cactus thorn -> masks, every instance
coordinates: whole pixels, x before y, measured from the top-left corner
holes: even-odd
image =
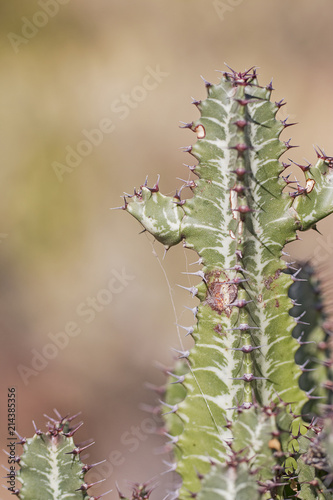
[[[20,489],[16,489],[13,491],[9,489],[10,488],[5,486],[5,485],[2,485],[6,490],[12,492],[10,493],[18,497],[19,497],[20,493]]]
[[[305,172],[309,171],[312,166],[311,163],[306,160],[308,164],[306,165],[302,165],[298,163],[297,163],[291,159],[288,158],[289,161],[300,168],[303,172]]]
[[[197,265],[195,264],[201,265],[203,263],[203,259],[201,258],[198,259],[198,260],[194,262],[189,264],[190,265]]]
[[[42,431],[38,429],[34,421],[32,421],[32,422],[35,432],[36,435],[40,436],[44,433]]]
[[[242,308],[246,306],[249,303],[253,302],[253,300],[248,300],[248,301],[244,299],[238,299],[233,302],[225,305],[228,307],[235,307]]]
[[[118,485],[116,481],[115,485],[116,483],[116,488],[120,499],[122,500],[126,500],[126,497],[121,493]]]
[[[92,442],[86,445],[81,447],[77,446],[70,452],[66,452],[66,454],[73,454],[71,455],[76,456],[80,454],[86,449],[95,444],[95,442]]]
[[[16,436],[18,437],[19,441],[16,443],[22,445],[26,444],[27,440],[27,438],[23,437],[15,430],[15,432],[14,430]]]
[[[287,185],[294,184],[298,182],[297,179],[293,180],[289,180],[289,178],[291,174],[286,175],[288,176],[282,176],[282,178],[285,182]]]
[[[6,476],[2,478],[7,478],[8,476],[8,474],[13,473],[11,474],[16,475],[17,473],[17,471],[11,471],[9,468],[5,467],[2,463],[1,467],[7,472],[7,476]],[[2,451],[9,457],[10,457],[10,455],[7,451],[3,449]]]
[[[254,102],[253,99],[249,99],[243,98],[244,99],[238,98],[235,99],[235,100],[240,106],[244,107],[248,105],[249,103]]]
[[[191,308],[187,306],[184,306],[184,308],[190,310],[193,314],[195,318],[198,312],[198,307]]]
[[[289,149],[300,147],[299,146],[295,146],[290,144],[291,138],[286,141],[283,141],[283,142],[288,150]]]
[[[192,149],[192,145],[188,146],[186,146],[180,147],[181,150],[186,153],[191,153]]]
[[[149,390],[151,390],[155,392],[160,395],[164,395],[166,390],[166,389],[165,385],[159,386],[156,385],[148,382],[145,382],[145,387]]]
[[[168,462],[164,460],[163,459],[163,463],[169,468],[161,473],[163,475],[168,473],[173,472],[175,471],[177,467],[177,463],[175,462]]]
[[[201,100],[197,100],[192,97],[192,104],[196,106],[200,106],[201,102],[202,102]]]
[[[243,282],[247,282],[250,280],[246,279],[242,279],[238,277],[235,278],[229,281],[226,281],[225,284],[234,284],[236,285]]]
[[[79,488],[74,491],[80,491],[85,492],[89,489],[97,484],[99,484],[105,481],[106,479],[104,478],[100,480],[93,483],[87,484],[89,483],[83,483],[80,488]]]
[[[308,325],[310,324],[306,322],[302,322],[301,320],[306,313],[308,311],[303,311],[298,317],[294,317],[295,322],[298,324]]]
[[[53,418],[48,416],[47,414],[43,414],[43,416],[49,420],[54,424],[58,424],[63,422],[68,416],[67,414],[67,417],[61,417],[60,413],[59,416],[57,414],[57,420]]]
[[[241,351],[246,354],[250,353],[254,350],[259,349],[265,346],[257,346],[245,345],[240,348],[230,348],[233,350],[237,350]]]
[[[242,195],[243,195],[245,191],[249,189],[248,187],[241,184],[235,184],[231,189],[231,190],[236,192],[237,194]]]
[[[246,373],[242,375],[244,376],[238,377],[230,377],[230,379],[235,380],[242,380],[246,382],[251,382],[254,380],[267,380],[267,377],[258,377],[253,375],[255,374],[251,373]]]
[[[227,409],[230,410],[237,410],[238,412],[242,412],[243,410],[247,410],[251,409],[254,405],[254,403],[250,402],[245,402],[240,405],[229,408]]]
[[[66,432],[62,433],[67,437],[72,437],[83,424],[83,422],[78,423],[75,427],[71,429],[68,432],[64,433]]]
[[[185,336],[192,335],[194,331],[194,328],[192,327],[186,327],[181,325],[177,323],[176,324],[177,326],[183,329],[187,332]]]
[[[284,99],[279,100],[281,101],[275,102],[275,104],[278,108],[279,109],[283,106],[287,104],[288,103],[284,102],[283,103]]]
[[[246,331],[250,329],[255,329],[257,330],[261,328],[257,327],[251,326],[246,323],[240,323],[238,327],[234,327],[226,330],[229,331],[233,331],[235,330]]]
[[[317,389],[314,387],[308,391],[305,391],[305,393],[308,399],[326,399],[326,396],[313,396],[312,393]]]
[[[161,414],[161,410],[160,406],[153,406],[145,404],[141,404],[140,407],[141,410],[145,412],[153,415],[157,415],[157,416]]]
[[[297,181],[297,190],[292,192],[289,192],[289,195],[294,198],[303,194],[309,193],[308,192],[308,188],[306,187],[302,187]]]
[[[303,365],[299,365],[300,368],[302,372],[310,372],[315,371],[318,369],[316,368],[309,369],[311,368],[306,368],[306,367],[310,361],[308,358]]]
[[[178,284],[177,286],[189,292],[190,292],[193,297],[197,295],[198,291],[199,290],[195,287],[194,286],[190,287],[186,287]]]
[[[246,120],[242,119],[239,119],[236,121],[232,123],[237,126],[240,129],[244,129],[247,124],[248,126],[248,122]]]
[[[179,122],[183,125],[178,126],[181,128],[185,128],[192,129],[193,125],[193,121],[188,123],[189,122],[181,122],[183,121]]]
[[[176,491],[171,491],[170,493],[170,490],[167,494],[163,499],[164,500],[178,500],[179,492],[178,488]]]
[[[180,181],[184,182],[184,186],[181,186],[185,188],[190,188],[192,189],[196,187],[196,185],[195,181],[191,180],[187,180],[177,177],[177,180],[182,180]]]
[[[298,274],[301,272],[302,268],[299,268],[295,273],[291,275],[292,280],[295,281],[302,282],[300,281],[305,282],[309,281],[305,278],[301,279],[302,278],[297,278]]]
[[[324,412],[318,402],[328,403],[326,388],[333,388],[331,374],[333,363],[330,356],[333,333],[325,332],[321,296],[315,293],[314,279],[304,265],[302,270],[293,263],[280,261],[286,244],[299,238],[300,232],[315,227],[320,220],[333,212],[333,158],[317,147],[318,164],[312,168],[310,163],[280,162],[281,154],[294,147],[289,141],[280,141],[281,130],[292,125],[287,119],[278,120],[276,116],[284,101],[271,102],[272,82],[264,87],[259,86],[255,68],[239,73],[228,67],[219,84],[212,86],[206,102],[194,101],[202,115],[198,121],[182,125],[196,132],[201,142],[185,149],[198,159],[198,165],[189,167],[197,176],[196,182],[182,179],[183,187],[191,187],[193,196],[183,205],[179,195],[173,198],[143,189],[127,200],[127,211],[133,214],[149,232],[167,247],[180,243],[198,253],[203,269],[192,274],[204,280],[196,287],[180,287],[199,297],[199,306],[191,310],[196,317],[195,327],[182,327],[192,336],[196,346],[189,351],[179,350],[175,370],[167,370],[169,379],[162,409],[149,408],[152,413],[177,413],[177,418],[166,416],[162,433],[172,440],[162,449],[169,452],[176,445],[176,463],[168,466],[182,477],[182,486],[167,497],[173,500],[197,496],[198,500],[224,497],[225,492],[237,491],[236,483],[240,477],[250,481],[244,497],[287,498],[309,498],[299,481],[326,475],[304,461],[317,443],[319,433],[312,439],[312,429],[304,439],[294,420]],[[305,174],[304,187],[287,169],[297,165]],[[284,462],[292,457],[296,473]],[[206,472],[200,483],[196,469]],[[225,418],[232,409],[232,427]],[[143,500],[137,487],[133,498]],[[229,484],[224,482],[230,472],[234,477]],[[251,481],[255,486],[254,495],[250,489]],[[260,440],[253,438],[260,429]],[[242,383],[254,381],[253,387]],[[211,490],[218,483],[219,492]],[[236,451],[245,447],[242,456]],[[282,401],[277,389],[288,403]]]
[[[232,267],[230,268],[225,268],[225,270],[234,270],[238,272],[245,273],[246,273],[248,272],[244,269],[243,269],[241,265],[237,264]]]
[[[273,80],[272,78],[270,82],[266,87],[266,88],[268,91],[272,91],[274,90],[273,85]]]
[[[158,175],[157,180],[155,184],[152,188],[147,188],[153,193],[157,192],[159,191],[159,187],[160,175]]]
[[[213,85],[205,79],[202,75],[200,75],[204,83],[206,88],[208,89]]]
[[[203,280],[203,281],[207,282],[206,281],[205,275],[203,271],[199,270],[200,271],[192,272],[183,272],[180,274],[188,275],[192,275],[201,277]]]
[[[323,150],[317,145],[318,146],[313,146],[315,151],[318,158],[319,159],[327,160],[325,159],[329,158]]]
[[[184,351],[178,350],[174,348],[171,348],[172,350],[180,355],[178,358],[179,359],[188,358],[190,354],[190,352],[188,350]]]
[[[179,436],[178,435],[174,436],[171,435],[166,432],[164,435],[169,439],[169,442],[166,444],[177,444],[179,440]]]
[[[179,201],[181,201],[181,193],[182,189],[181,187],[178,191],[177,188],[175,194],[173,198],[175,198]],[[177,203],[176,201],[175,203]]]
[[[60,420],[66,419],[67,422],[71,422],[72,421],[82,414],[82,412],[80,411],[75,414],[71,416],[62,417],[59,412],[55,409],[52,410],[55,412],[59,419]]]
[[[180,200],[178,201],[174,201],[175,205],[179,206],[183,206],[186,202],[186,200]]]
[[[93,468],[101,464],[106,462],[106,459],[105,459],[101,461],[93,464],[84,464],[82,467],[82,472],[85,473],[86,473]]]
[[[299,124],[297,123],[287,123],[287,121],[289,117],[285,118],[287,119],[281,120],[280,119],[282,126],[283,124],[284,128],[285,128]]]
[[[112,489],[111,489],[106,492],[100,495],[96,496],[90,497],[91,500],[98,500],[108,494],[112,492]],[[124,496],[123,498],[125,498]]]
[[[190,169],[192,173],[195,173],[196,174],[195,170],[196,166],[197,165],[192,166],[194,165],[190,165],[183,163],[183,167],[184,166]]]
[[[128,205],[128,203],[126,198],[124,195],[123,200],[124,198],[124,204],[123,206],[115,207],[111,207],[110,210],[126,210]]]
[[[244,72],[237,72],[230,67],[227,63],[224,63],[231,72],[232,73],[224,72],[223,71],[223,76],[227,79],[231,80],[232,81],[234,85],[242,85],[242,86],[250,84],[257,76],[256,69],[258,69],[254,66]]]
[[[176,378],[177,380],[175,382],[171,382],[171,384],[183,383],[185,379],[185,375],[178,375],[173,373],[169,371],[166,373],[172,377]]]

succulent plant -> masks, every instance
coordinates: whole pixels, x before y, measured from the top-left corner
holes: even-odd
[[[212,500],[237,498],[333,498],[328,465],[325,471],[304,458],[322,433],[319,402],[331,405],[330,330],[325,323],[312,270],[286,262],[284,245],[298,238],[298,232],[310,229],[333,211],[333,159],[318,148],[316,165],[280,162],[279,157],[293,147],[289,141],[280,141],[280,133],[292,124],[277,119],[277,113],[284,103],[271,101],[272,85],[259,86],[255,68],[244,72],[226,71],[216,86],[205,81],[208,95],[204,101],[193,101],[200,112],[200,119],[184,125],[197,134],[197,143],[184,149],[197,159],[198,163],[188,168],[197,178],[188,180],[174,197],[165,196],[159,192],[159,180],[151,189],[146,182],[130,196],[125,196],[124,210],[130,213],[167,249],[181,242],[185,247],[197,251],[202,268],[194,273],[202,282],[186,289],[200,301],[194,309],[196,324],[183,327],[195,342],[189,351],[180,352],[180,360],[170,378],[162,410],[165,414],[165,432],[174,446],[174,462],[170,468],[181,476],[182,484],[169,497],[182,500],[189,498]],[[286,171],[293,164],[302,174],[304,182],[291,180]],[[192,198],[180,199],[184,188],[191,189]]]
[[[87,491],[97,483],[90,484],[85,481],[85,475],[90,469],[99,464],[89,465],[83,464],[79,455],[93,443],[83,444],[79,446],[74,444],[73,436],[83,422],[71,428],[71,422],[77,415],[70,417],[63,417],[55,410],[57,419],[48,417],[48,430],[44,433],[35,426],[35,433],[33,437],[27,439],[19,436],[19,444],[23,445],[23,454],[15,458],[20,467],[16,476],[22,485],[20,489],[11,492],[22,500],[63,500],[67,499],[78,500],[86,499],[97,500],[106,494],[95,496],[90,496]]]

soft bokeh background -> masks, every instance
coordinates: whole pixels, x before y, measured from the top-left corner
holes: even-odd
[[[121,211],[108,210],[123,203],[119,195],[139,186],[148,174],[151,185],[161,173],[161,191],[171,194],[189,174],[183,164],[193,160],[179,149],[195,140],[192,134],[179,128],[179,121],[191,121],[199,116],[189,97],[205,98],[205,90],[200,75],[215,83],[226,62],[238,71],[257,65],[262,85],[273,79],[275,100],[288,99],[280,117],[300,124],[285,131],[284,139],[302,147],[292,150],[294,161],[316,160],[312,145],[317,143],[332,155],[333,103],[332,24],[333,6],[331,0],[223,0],[219,1],[169,0],[132,2],[128,0],[59,0],[59,10],[53,17],[37,14],[46,0],[1,2],[0,140],[2,153],[0,250],[1,266],[1,446],[7,446],[7,387],[17,387],[17,427],[21,435],[32,435],[32,419],[44,430],[43,412],[51,415],[54,407],[64,414],[81,411],[85,424],[76,437],[79,442],[92,437],[96,443],[89,451],[89,464],[107,458],[108,466],[90,479],[108,478],[103,486],[95,489],[95,494],[114,488],[107,498],[116,499],[115,480],[126,491],[126,480],[144,481],[163,471],[162,456],[153,451],[162,446],[163,440],[147,433],[151,421],[140,409],[141,402],[154,406],[155,397],[144,388],[146,380],[162,385],[164,378],[154,365],[155,360],[168,365],[172,358],[170,347],[180,347],[166,278],[153,250],[162,258],[164,250],[140,232],[139,224]],[[170,251],[162,262],[176,302],[177,320],[191,325],[192,318],[183,312],[183,304],[196,305],[175,284],[187,284],[187,278],[179,274],[197,257],[179,247]],[[332,217],[318,226],[323,235],[312,232],[290,247],[294,257],[313,258],[328,271],[333,251]],[[83,130],[91,131],[105,118],[112,120],[114,128],[86,155],[75,169],[56,176],[54,162],[64,163],[68,147],[75,149],[84,138]],[[18,371],[19,364],[31,369],[33,357],[51,343],[50,334],[62,333],[68,322],[76,322],[81,332],[34,374],[28,373],[25,384]],[[114,270],[132,277],[110,303],[102,306],[90,323],[76,309],[86,310],[86,298],[102,297]],[[149,69],[159,68],[164,73],[155,89],[144,92],[139,89]],[[169,478],[164,476],[152,499],[161,500]],[[32,20],[44,26],[29,32],[26,24]],[[120,112],[119,101],[131,95],[131,102]],[[10,495],[3,489],[0,494],[4,500]]]

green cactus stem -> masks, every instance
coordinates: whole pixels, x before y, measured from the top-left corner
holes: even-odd
[[[35,427],[35,435],[31,438],[20,440],[23,447],[23,453],[17,460],[20,467],[17,477],[23,487],[15,493],[22,500],[80,500],[85,499],[96,500],[105,495],[91,496],[87,492],[96,483],[90,484],[85,481],[85,475],[93,466],[83,464],[80,459],[80,453],[93,443],[83,446],[76,446],[73,439],[74,434],[83,423],[71,428],[71,422],[77,416],[69,417],[63,417],[56,411],[57,419],[49,418],[48,431],[44,433]]]
[[[200,300],[196,312],[196,325],[185,328],[194,340],[193,349],[179,354],[187,363],[187,372],[179,381],[186,396],[180,401],[171,403],[176,395],[173,388],[167,391],[164,412],[174,415],[165,417],[175,450],[175,467],[182,479],[182,486],[174,497],[183,500],[201,491],[199,499],[212,500],[225,498],[223,478],[217,492],[213,493],[219,473],[212,471],[212,463],[216,464],[217,471],[224,470],[231,454],[228,444],[235,436],[228,422],[238,420],[238,414],[255,406],[265,408],[282,400],[291,404],[292,415],[301,414],[305,404],[315,397],[313,391],[300,387],[300,379],[306,369],[303,349],[299,365],[294,361],[303,341],[293,335],[294,326],[304,326],[304,305],[298,315],[290,316],[289,311],[295,303],[287,296],[291,284],[300,282],[299,269],[294,269],[283,260],[284,246],[298,237],[296,232],[308,230],[333,211],[333,159],[317,148],[317,163],[313,165],[296,165],[305,178],[304,185],[290,180],[285,171],[291,164],[278,161],[281,155],[293,147],[289,140],[280,140],[280,134],[291,124],[277,119],[276,114],[284,103],[271,101],[272,85],[259,86],[256,70],[252,68],[242,73],[225,72],[217,86],[205,82],[208,95],[204,101],[193,101],[200,112],[200,119],[184,126],[196,133],[197,142],[184,149],[199,161],[189,169],[198,177],[187,182],[181,189],[189,188],[193,194],[192,198],[181,200],[178,192],[173,198],[160,195],[158,183],[150,189],[146,183],[131,196],[126,196],[123,208],[137,218],[144,228],[167,248],[182,241],[184,246],[197,252],[203,268],[195,274],[203,280],[188,290]],[[234,488],[250,479],[240,463],[234,476]],[[283,487],[278,487],[273,498],[284,498]],[[323,373],[312,379],[319,385],[323,382]],[[199,475],[210,477],[203,487]],[[268,490],[263,498],[271,498]]]

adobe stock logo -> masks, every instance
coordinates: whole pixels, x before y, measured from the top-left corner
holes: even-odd
[[[25,45],[39,33],[40,29],[44,28],[48,24],[49,20],[57,15],[60,9],[60,6],[68,4],[70,0],[39,0],[38,4],[42,9],[35,12],[31,19],[24,17],[21,18],[22,22],[21,30],[21,34],[19,35],[13,32],[9,32],[7,36],[15,53],[18,53],[21,45]]]
[[[75,309],[75,316],[64,325],[62,329],[56,332],[49,332],[47,335],[47,342],[37,348],[33,348],[28,355],[31,359],[24,364],[18,364],[17,370],[23,383],[26,386],[46,368],[70,343],[72,339],[79,336],[84,329],[84,324],[89,324],[93,322],[99,313],[103,312],[105,308],[114,301],[115,296],[123,292],[128,285],[135,277],[128,274],[124,268],[120,272],[113,268],[110,277],[105,286],[101,288],[93,295],[78,303]]]
[[[156,67],[146,66],[146,72],[141,80],[141,83],[133,87],[129,92],[123,93],[117,98],[113,100],[110,106],[110,110],[113,115],[103,117],[97,122],[93,128],[80,130],[82,138],[75,144],[67,145],[65,149],[64,160],[60,161],[53,161],[51,165],[59,182],[63,182],[65,177],[79,167],[85,158],[92,154],[94,150],[102,144],[106,136],[112,133],[116,128],[116,117],[120,120],[125,120],[130,114],[135,109],[144,101],[146,100],[150,92],[155,91],[165,78],[169,76],[168,72],[162,71],[159,65],[154,66]]]

